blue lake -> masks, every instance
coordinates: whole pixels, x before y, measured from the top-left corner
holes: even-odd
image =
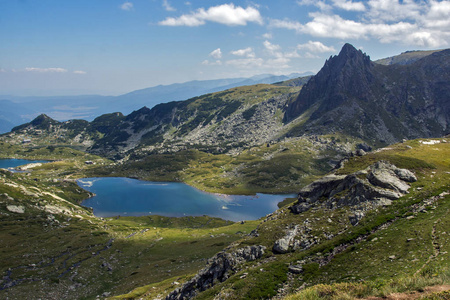
[[[227,195],[207,193],[182,183],[172,183],[150,182],[127,178],[86,178],[78,180],[79,186],[97,195],[84,201],[82,205],[93,208],[95,215],[99,217],[124,216],[160,215],[177,217],[186,216],[197,216],[206,215],[234,221],[247,220],[255,220],[277,210],[277,203],[288,197],[295,197],[295,194],[285,195],[259,194],[255,196]]]
[[[15,159],[0,159],[0,168],[6,168],[4,169],[10,168],[14,168],[19,166],[28,164],[33,163],[46,163],[49,161],[37,160],[33,160]]]

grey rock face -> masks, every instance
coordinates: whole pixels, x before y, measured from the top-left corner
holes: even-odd
[[[192,299],[197,293],[205,290],[213,286],[218,282],[222,282],[229,278],[232,274],[236,272],[236,268],[241,264],[247,261],[252,261],[262,257],[264,253],[265,247],[263,246],[250,246],[241,248],[232,253],[220,252],[210,260],[207,266],[203,269],[193,278],[181,287],[176,289],[167,296],[165,300],[171,300]]]
[[[349,216],[349,220],[353,226],[357,225],[362,218],[364,217],[364,213],[360,211],[356,211],[355,213]]]
[[[276,253],[281,253],[279,254],[287,253],[291,247],[292,249],[293,245],[294,247],[295,237],[298,233],[299,229],[298,225],[295,225],[293,229],[288,231],[286,235],[282,238],[277,240],[274,245],[272,250]]]
[[[368,203],[372,206],[389,205],[393,199],[394,201],[407,193],[410,187],[407,182],[413,182],[417,180],[416,176],[410,171],[405,169],[400,169],[388,162],[380,161],[364,170],[345,176],[330,175],[318,180],[303,188],[298,195],[298,202],[290,208],[293,213],[301,213],[310,208],[313,204],[322,199],[328,207],[355,206],[364,203]],[[362,211],[350,217],[351,223],[355,225],[364,215]]]
[[[376,163],[369,174],[368,178],[369,182],[376,186],[400,192],[404,195],[410,187],[407,183],[398,176],[398,173],[404,174],[403,178],[410,178],[410,176],[406,175],[408,172],[412,174],[409,170],[395,171],[398,170],[402,170],[388,163],[380,161]]]
[[[434,53],[407,65],[397,65],[381,66],[370,61],[370,57],[357,50],[353,46],[346,44],[338,55],[333,57],[326,61],[323,67],[301,90],[296,100],[289,104],[286,110],[285,121],[291,121],[307,112],[311,115],[302,128],[309,133],[322,134],[337,131],[343,131],[349,134],[358,136],[365,140],[377,140],[386,144],[398,142],[405,138],[411,139],[421,137],[438,137],[447,134],[450,122],[450,104],[448,97],[450,90],[450,50],[448,49]]]

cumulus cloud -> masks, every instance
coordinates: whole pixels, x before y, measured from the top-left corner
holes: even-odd
[[[83,75],[87,73],[87,72],[80,70],[76,70],[72,72],[75,74]]]
[[[297,1],[297,4],[301,6],[314,6],[318,7],[321,11],[327,11],[332,10],[332,6],[328,4],[323,1],[309,0],[299,0],[301,1]]]
[[[24,71],[28,72],[32,72],[45,73],[63,73],[67,72],[67,69],[61,68],[42,68],[28,67],[24,69],[26,70]]]
[[[318,41],[309,41],[306,43],[297,45],[297,49],[302,50],[306,50],[310,52],[321,53],[332,52],[336,52],[335,48],[327,46],[322,43]]]
[[[270,43],[268,40],[265,40],[263,44],[265,48],[271,55],[276,56],[278,57],[282,55],[281,51],[280,53],[281,47],[278,45]]]
[[[201,63],[204,65],[222,65],[222,62],[219,60],[213,61],[205,60]]]
[[[169,0],[163,0],[163,4],[162,4],[166,11],[176,11],[176,9],[170,5],[171,4],[167,1]]]
[[[265,39],[272,39],[273,37],[274,36],[270,33],[266,33],[261,36]]]
[[[238,56],[253,58],[255,57],[255,54],[252,48],[250,47],[248,47],[248,48],[236,50],[231,52],[231,54]]]
[[[335,7],[345,10],[350,11],[365,11],[366,9],[365,5],[361,2],[356,2],[345,0],[333,0],[333,3]]]
[[[269,27],[290,29],[302,34],[306,34],[317,37],[345,39],[376,39],[383,43],[401,43],[413,46],[419,46],[433,48],[450,45],[450,1],[444,0],[417,1],[413,0],[369,0],[365,2],[349,0],[330,0],[326,1],[298,0],[298,5],[317,6],[319,10],[308,15],[312,19],[302,23],[290,20],[271,20]],[[354,12],[354,16],[348,14],[344,16],[333,12],[335,8]]]
[[[250,6],[244,9],[243,7],[237,6],[231,3],[232,4],[225,4],[211,7],[207,9],[201,8],[190,14],[181,15],[180,17],[176,18],[169,17],[159,23],[159,25],[168,26],[189,26],[191,27],[203,25],[208,21],[223,24],[229,26],[247,25],[248,22],[253,22],[259,24],[263,24],[262,18],[259,12],[256,8]]]
[[[208,55],[216,59],[221,59],[222,57],[222,53],[220,48],[218,48],[214,50]]]
[[[133,7],[133,3],[129,2],[124,2],[121,6],[120,4],[120,8],[123,10],[128,11],[132,10],[134,6]]]

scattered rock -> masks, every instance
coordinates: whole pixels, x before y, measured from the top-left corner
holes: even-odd
[[[367,154],[364,150],[360,149],[357,149],[355,153],[357,156],[363,156]]]
[[[21,214],[25,212],[25,207],[23,206],[11,205],[7,205],[6,207],[8,211],[16,213],[21,213]]]
[[[289,230],[286,235],[282,238],[277,240],[274,244],[273,249],[274,253],[284,254],[285,253],[289,252],[289,249],[294,247],[295,241],[295,237],[298,233],[299,229],[299,225],[295,225],[293,229]]]
[[[364,213],[360,211],[357,211],[352,214],[348,216],[349,220],[353,226],[356,226],[359,222],[364,216]]]
[[[299,274],[303,272],[303,270],[302,265],[296,264],[298,265],[290,265],[288,268],[289,272],[296,274]]]

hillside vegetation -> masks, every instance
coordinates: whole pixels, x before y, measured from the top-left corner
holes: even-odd
[[[19,173],[0,169],[0,299],[86,299],[105,298],[128,299],[347,299],[383,297],[395,292],[423,296],[422,291],[436,291],[435,299],[448,299],[450,235],[450,145],[448,136],[449,120],[449,49],[415,57],[406,64],[393,59],[388,65],[376,64],[366,55],[347,43],[338,55],[330,58],[316,76],[269,85],[263,84],[234,88],[189,99],[157,105],[151,109],[144,107],[127,115],[118,112],[99,116],[91,122],[76,119],[61,123],[43,115],[0,136],[0,158],[48,159],[49,163],[21,167]],[[76,179],[97,176],[124,176],[155,181],[181,181],[209,192],[237,194],[297,192],[298,199],[287,199],[279,204],[280,209],[258,220],[236,223],[206,216],[175,218],[157,216],[98,218],[79,203],[93,195],[76,185]]]

